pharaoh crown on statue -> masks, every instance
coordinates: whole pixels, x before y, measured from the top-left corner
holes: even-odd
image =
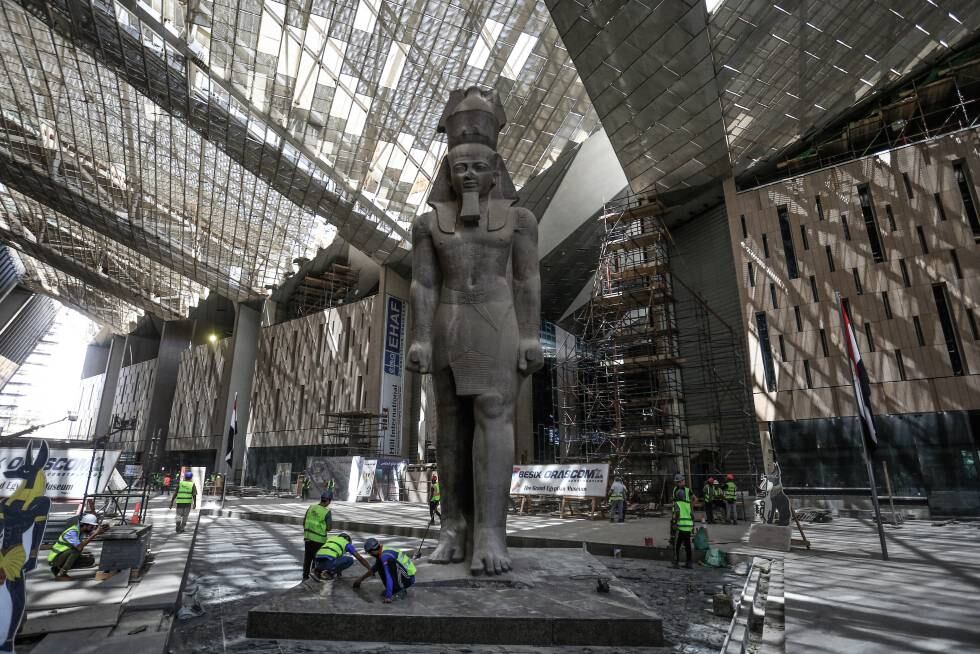
[[[449,148],[466,143],[478,143],[496,150],[499,133],[506,124],[506,117],[503,106],[495,90],[484,91],[475,86],[464,89],[452,91],[437,128],[438,133],[446,133]]]

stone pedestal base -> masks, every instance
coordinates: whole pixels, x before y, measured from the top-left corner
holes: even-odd
[[[792,530],[791,526],[784,526],[761,523],[755,523],[751,525],[749,536],[749,545],[753,547],[789,552],[791,548]]]
[[[471,576],[465,564],[435,565],[417,561],[417,582],[408,592],[408,598],[385,605],[382,601],[383,585],[374,577],[354,591],[351,583],[362,573],[357,563],[340,579],[319,584],[309,581],[248,612],[246,635],[252,638],[526,645],[658,646],[663,642],[661,618],[615,578],[604,565],[588,553],[575,549],[510,549],[515,571],[495,578]],[[597,578],[609,580],[610,592],[597,593]]]

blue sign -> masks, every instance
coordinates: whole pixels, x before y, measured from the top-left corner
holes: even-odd
[[[387,307],[386,316],[384,356],[383,367],[386,374],[401,376],[401,361],[404,332],[404,304],[401,299],[389,296]]]

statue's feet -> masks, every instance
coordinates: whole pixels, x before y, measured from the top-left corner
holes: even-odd
[[[464,521],[447,519],[441,523],[439,541],[436,548],[427,560],[432,563],[440,564],[457,563],[463,561],[466,555],[466,525]]]
[[[476,575],[484,574],[489,575],[498,575],[507,572],[511,569],[511,563],[506,544],[506,531],[502,528],[484,528],[476,531],[474,538],[474,550],[471,562],[471,574]]]

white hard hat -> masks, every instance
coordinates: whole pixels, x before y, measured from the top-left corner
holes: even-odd
[[[80,523],[81,524],[96,526],[100,523],[98,519],[94,514],[88,513],[90,514],[86,514],[81,518]]]

